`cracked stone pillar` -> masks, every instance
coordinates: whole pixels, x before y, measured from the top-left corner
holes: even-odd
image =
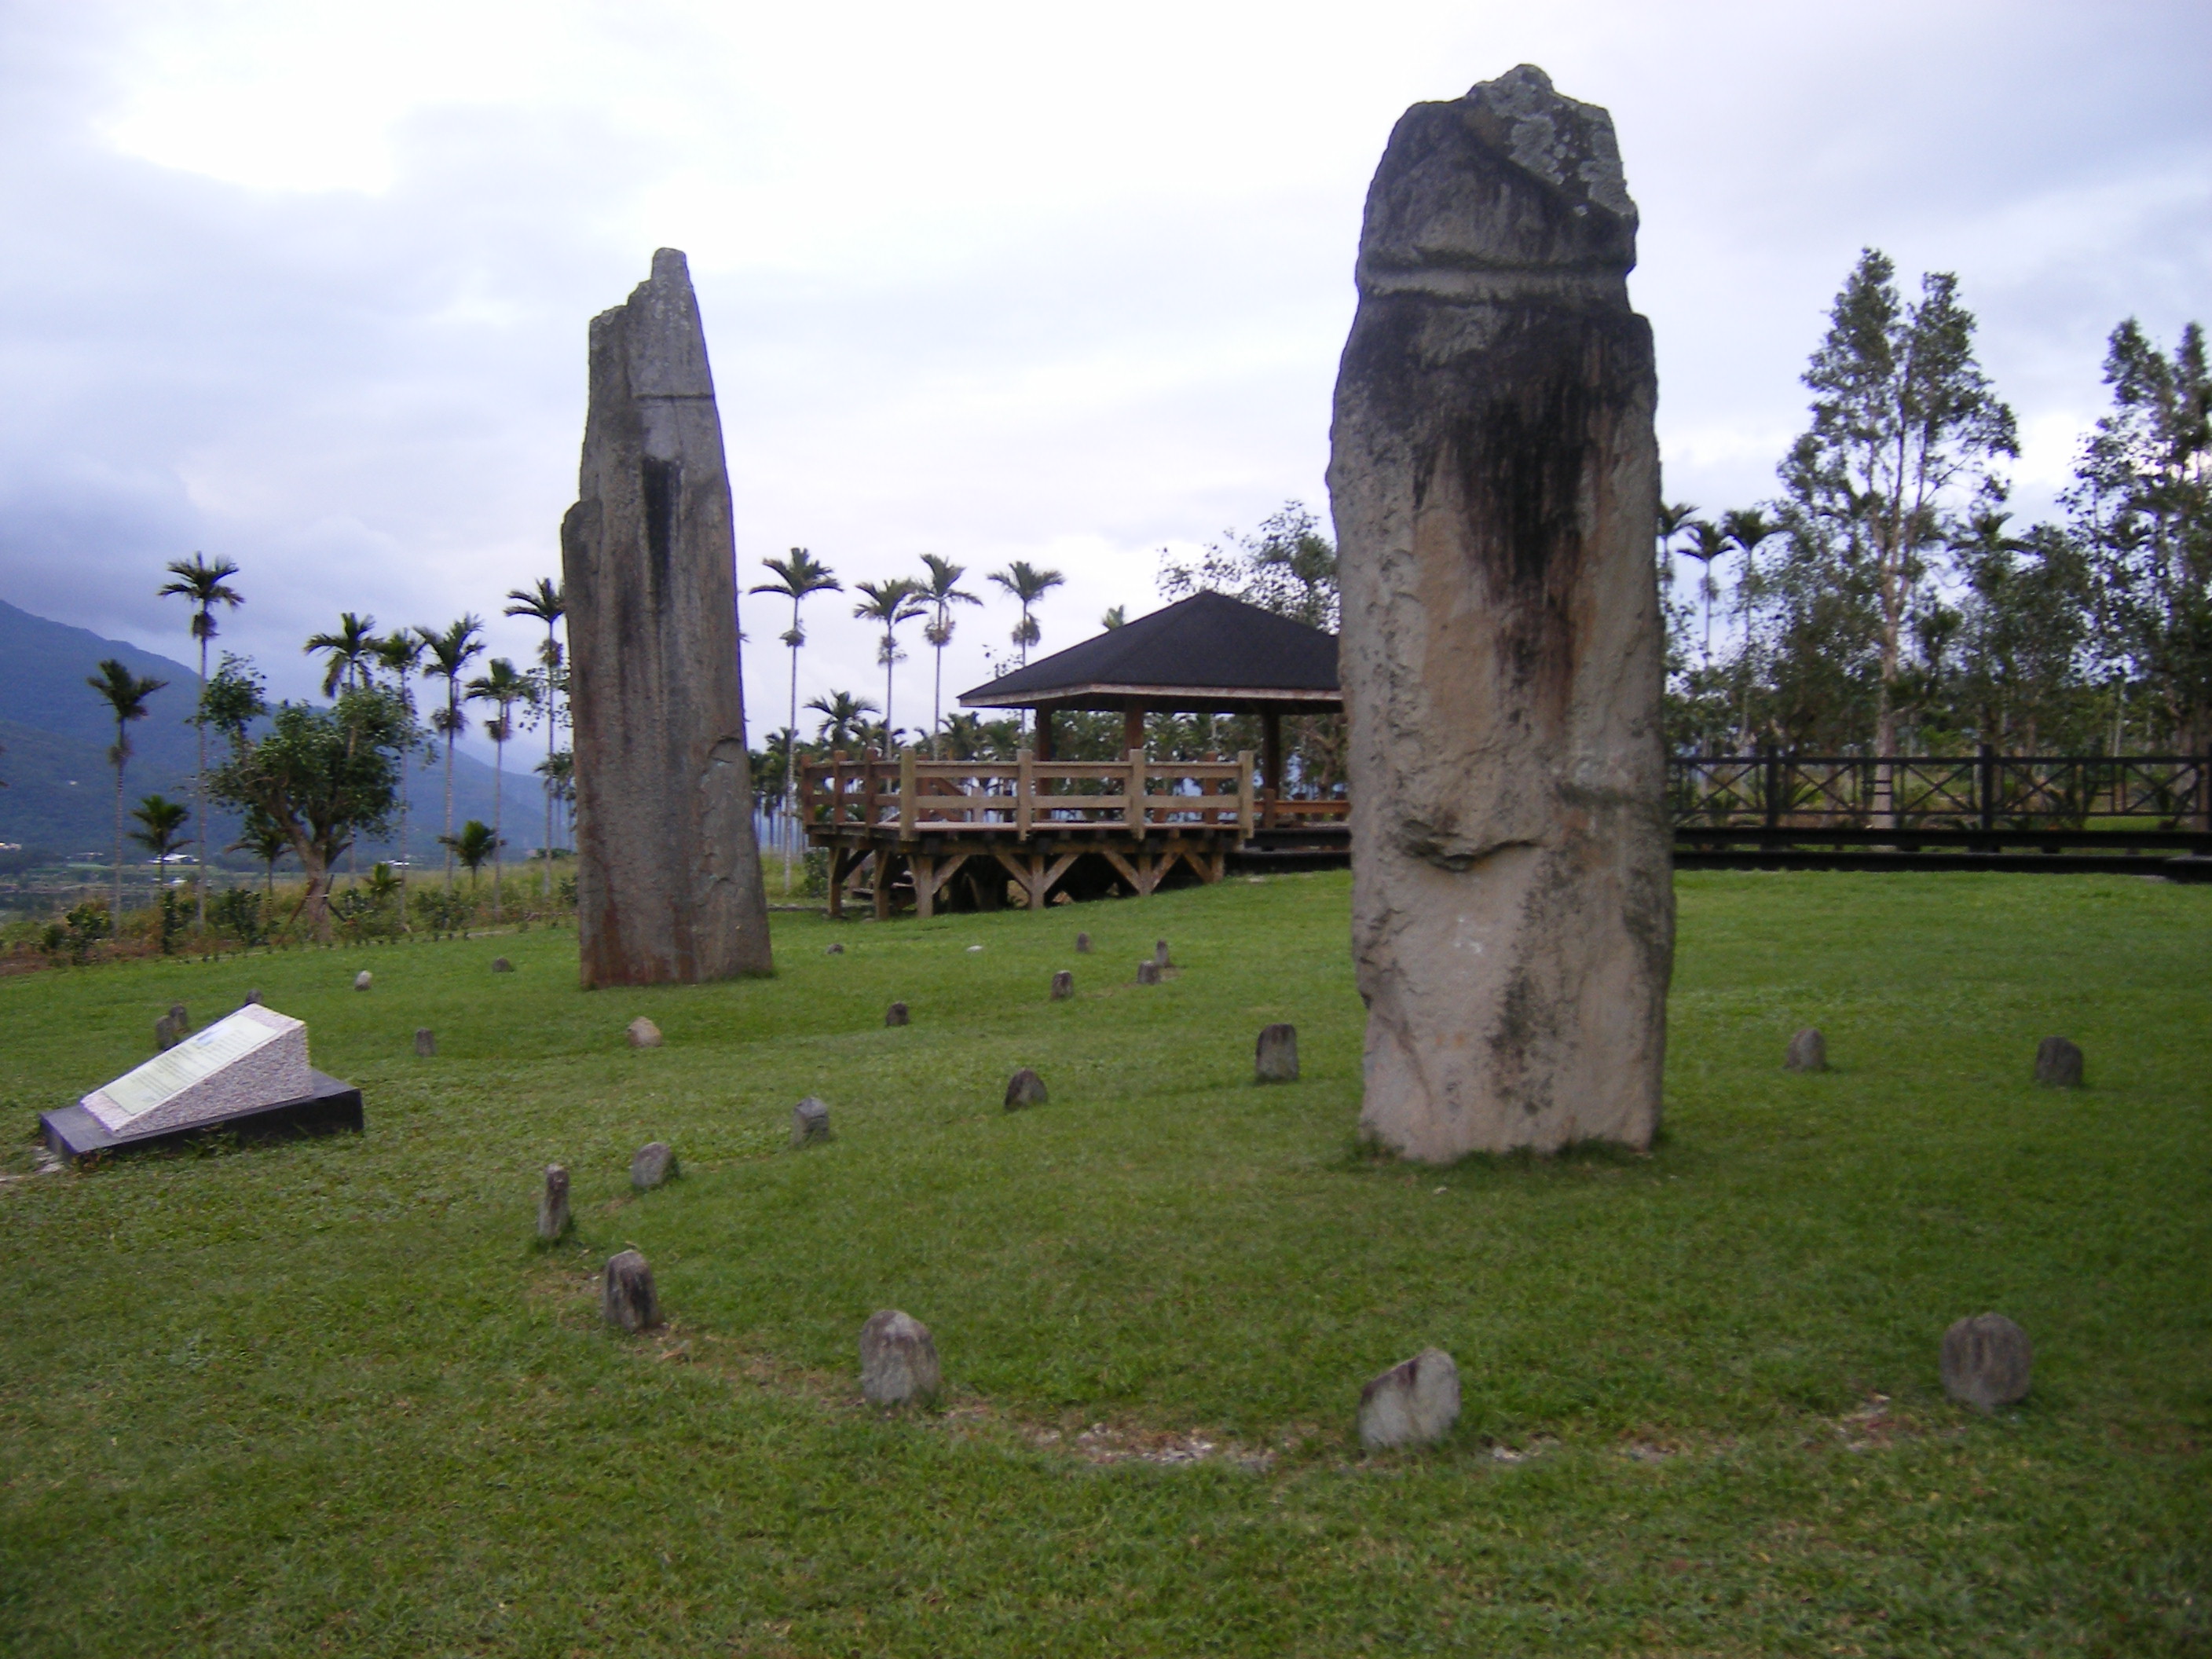
[[[771,970],[765,897],[753,828],[738,660],[732,508],[721,434],[702,325],[684,254],[663,248],[625,304],[596,316],[590,327],[588,410],[577,501],[562,525],[574,730],[580,975],[583,986],[701,981]]]
[[[1336,386],[1329,481],[1344,587],[1340,672],[1349,725],[1355,951],[1367,1023],[1362,1134],[1421,1161],[1598,1139],[1644,1147],[1658,1126],[1673,910],[1661,720],[1662,639],[1656,576],[1656,386],[1650,331],[1626,293],[1637,226],[1607,113],[1559,95],[1541,70],[1524,65],[1455,101],[1417,104],[1397,124],[1368,195],[1358,265],[1358,307]]]

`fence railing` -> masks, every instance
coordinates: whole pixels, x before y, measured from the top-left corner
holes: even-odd
[[[799,792],[800,815],[810,830],[895,830],[902,839],[949,832],[1011,830],[1018,839],[1043,832],[1115,831],[1135,836],[1194,830],[1249,836],[1261,815],[1253,782],[1253,756],[1247,750],[1232,760],[1157,761],[1142,750],[1131,750],[1124,759],[1108,763],[1040,760],[1024,750],[1012,762],[924,760],[909,750],[894,759],[834,753],[828,761],[803,761]]]
[[[2115,831],[2126,821],[2142,830],[2212,830],[2212,758],[2203,757],[2012,757],[1985,750],[1970,757],[1815,757],[1778,754],[1714,757],[1670,757],[1668,804],[1677,828],[1850,829],[1981,830],[2081,830],[2095,821]]]

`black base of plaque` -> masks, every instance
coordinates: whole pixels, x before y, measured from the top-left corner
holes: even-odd
[[[137,1135],[112,1132],[80,1103],[41,1115],[40,1129],[46,1144],[60,1157],[80,1162],[99,1156],[177,1144],[222,1130],[247,1139],[329,1133],[364,1128],[363,1099],[358,1088],[315,1070],[312,1093],[298,1098],[182,1126]]]

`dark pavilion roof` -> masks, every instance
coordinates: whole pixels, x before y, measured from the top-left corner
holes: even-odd
[[[1271,707],[1314,711],[1336,708],[1340,703],[1336,636],[1217,592],[1202,592],[962,694],[959,702],[969,707],[1039,707],[1117,708],[1138,700],[1150,708],[1243,712]]]

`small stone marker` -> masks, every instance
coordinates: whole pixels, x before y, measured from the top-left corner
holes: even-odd
[[[1784,1064],[1786,1070],[1797,1073],[1818,1073],[1828,1070],[1824,1036],[1818,1029],[1808,1027],[1796,1031],[1790,1040],[1785,1054]]]
[[[2034,1066],[2034,1082],[2045,1087],[2077,1088],[2082,1085],[2084,1059],[2081,1049],[2063,1036],[2045,1037],[2039,1046]]]
[[[1139,985],[1158,985],[1162,981],[1159,963],[1155,959],[1146,958],[1138,964],[1136,981]]]
[[[187,1033],[179,1030],[173,1013],[164,1013],[155,1021],[154,1039],[157,1052],[165,1052],[174,1046]]]
[[[1171,965],[1168,942],[1164,939],[1158,939],[1156,943],[1153,960],[1160,968],[1164,969]]]
[[[1068,970],[1059,970],[1054,973],[1051,980],[1050,997],[1052,1000],[1067,1000],[1073,997],[1074,991],[1073,974]]]
[[[898,1406],[935,1397],[941,1389],[940,1364],[928,1328],[900,1310],[885,1310],[872,1316],[863,1326],[860,1339],[862,1389],[866,1400],[879,1406]]]
[[[495,973],[511,973],[514,971],[511,961],[503,956],[494,957],[491,966],[491,971]]]
[[[1079,932],[1075,943],[1075,949],[1078,953],[1084,954],[1091,953],[1092,950],[1092,941],[1087,932]]]
[[[815,1141],[830,1139],[831,1134],[829,1109],[825,1103],[817,1097],[807,1097],[793,1108],[791,1142],[794,1147],[805,1146]]]
[[[662,1034],[657,1025],[648,1018],[641,1016],[634,1019],[626,1029],[627,1040],[631,1047],[640,1048],[660,1047],[663,1042]]]
[[[372,988],[373,981],[373,974],[368,970],[363,969],[357,974],[354,982],[354,988],[358,992],[366,992]]]
[[[1989,1313],[1959,1320],[1946,1331],[1941,1345],[1940,1368],[1943,1389],[1951,1399],[1988,1413],[2022,1399],[2029,1392],[2033,1358],[2029,1340],[2020,1326],[2003,1316]]]
[[[1370,1449],[1432,1444],[1444,1438],[1456,1421],[1461,1404],[1458,1371],[1450,1355],[1432,1347],[1370,1380],[1362,1391],[1358,1424],[1361,1442]]]
[[[845,945],[841,942],[832,944],[827,946],[824,952],[825,956],[832,956],[842,955],[845,953]]]
[[[631,1166],[631,1178],[634,1188],[640,1191],[650,1190],[677,1176],[680,1172],[676,1156],[666,1143],[656,1141],[643,1146],[634,1155]]]
[[[607,1322],[633,1334],[660,1323],[652,1272],[645,1258],[635,1249],[627,1249],[609,1260],[605,1271],[604,1311]]]
[[[1032,1068],[1024,1067],[1016,1071],[1009,1080],[1005,1097],[1005,1109],[1010,1112],[1047,1103],[1047,1090],[1039,1074]]]
[[[414,1038],[414,1051],[416,1056],[424,1058],[434,1057],[435,1053],[435,1041],[432,1028],[417,1028]]]
[[[264,996],[258,988],[249,989],[243,1006],[254,1006],[262,1005]]]
[[[907,1002],[901,1000],[891,1002],[886,1012],[884,1021],[885,1026],[904,1026],[909,1024],[909,1010]]]
[[[1259,1083],[1296,1082],[1299,1075],[1296,1027],[1287,1024],[1272,1024],[1261,1030],[1255,1046],[1255,1078]]]
[[[539,1240],[550,1243],[559,1241],[571,1224],[568,1171],[560,1164],[550,1164],[545,1167],[538,1215],[537,1229]]]

